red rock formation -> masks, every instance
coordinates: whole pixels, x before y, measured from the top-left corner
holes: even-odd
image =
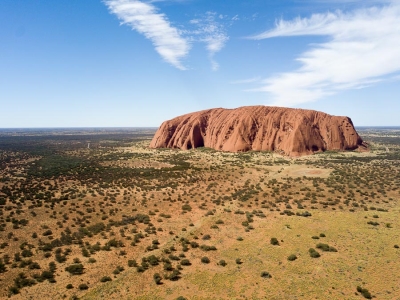
[[[271,151],[277,151],[290,156],[299,156],[327,150],[352,150],[365,147],[362,140],[355,130],[350,118],[346,117],[334,116],[321,112],[309,110],[262,106],[250,106],[234,109],[225,109],[219,108],[206,110],[183,115],[168,121],[163,122],[150,143],[150,148],[179,148],[185,150],[198,147],[209,147],[218,150],[234,152],[251,150],[260,151],[266,150]]]

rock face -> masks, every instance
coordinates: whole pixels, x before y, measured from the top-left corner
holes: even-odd
[[[217,150],[234,152],[251,150],[258,151],[277,151],[288,156],[300,156],[328,150],[345,150],[366,149],[365,145],[355,129],[349,117],[334,116],[321,112],[310,110],[262,106],[249,106],[232,109],[217,108],[191,113],[163,122],[150,143],[150,148],[178,148],[186,150],[199,147],[209,147]]]

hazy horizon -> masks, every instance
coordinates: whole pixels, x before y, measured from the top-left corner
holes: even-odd
[[[89,127],[17,127],[11,128],[13,127],[6,128],[8,127],[0,128],[0,131],[7,131],[16,130],[20,131],[25,130],[94,130],[101,130],[105,129],[112,130],[124,130],[145,129],[149,129],[156,130],[160,127],[146,126],[134,126],[128,127],[130,126],[114,127],[104,127],[91,126],[93,127],[87,126]],[[400,124],[399,126],[393,126],[387,125],[389,126],[381,125],[365,125],[363,126],[354,126],[354,128],[365,129],[363,128],[368,128],[391,129],[395,129],[400,128]]]

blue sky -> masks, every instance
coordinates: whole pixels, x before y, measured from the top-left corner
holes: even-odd
[[[319,110],[334,115],[350,116],[356,126],[400,126],[400,1],[302,0],[256,0],[234,1],[182,0],[84,0],[53,1],[37,0],[0,0],[0,128],[29,127],[114,127],[159,126],[162,121],[190,112],[215,107],[233,108],[250,105],[272,105]]]

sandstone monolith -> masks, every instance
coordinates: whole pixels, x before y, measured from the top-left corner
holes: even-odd
[[[300,156],[328,150],[366,150],[366,145],[356,131],[350,118],[341,116],[334,116],[321,112],[310,110],[263,106],[247,106],[231,109],[215,108],[187,114],[163,122],[155,134],[150,144],[150,148],[179,148],[185,150],[200,147],[209,147],[217,150],[234,152],[245,151],[274,151],[291,156]]]

